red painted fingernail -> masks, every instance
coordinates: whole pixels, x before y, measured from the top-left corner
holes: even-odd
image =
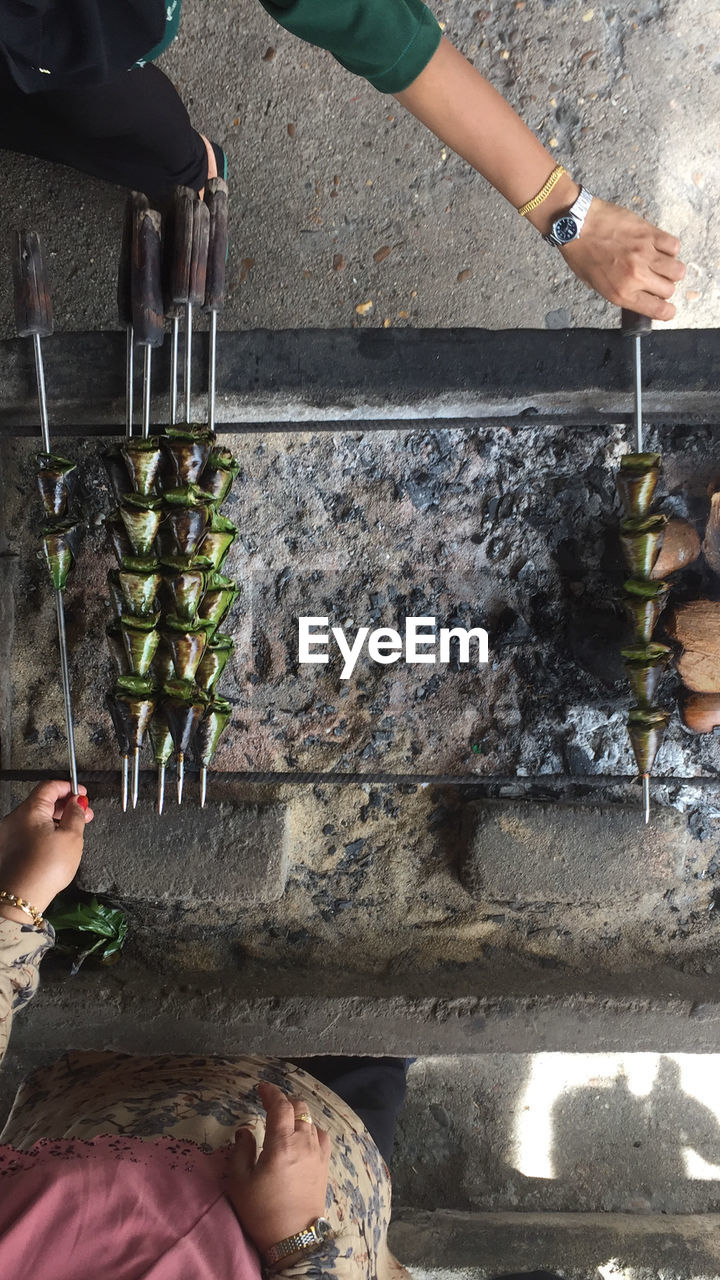
[[[89,802],[87,796],[83,794],[78,794],[76,797],[76,802],[83,810],[87,811]]]

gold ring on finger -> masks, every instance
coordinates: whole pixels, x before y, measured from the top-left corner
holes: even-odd
[[[305,1111],[301,1113],[296,1113],[296,1121],[307,1123],[314,1127],[314,1121],[311,1115]]]

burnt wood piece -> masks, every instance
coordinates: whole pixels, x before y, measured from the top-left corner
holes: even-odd
[[[190,293],[192,253],[193,241],[194,205],[198,198],[196,193],[187,187],[176,187],[174,194],[169,219],[169,238],[167,248],[168,263],[167,268],[168,288],[169,298],[172,303],[179,305],[187,303]]]
[[[202,306],[205,298],[207,265],[210,227],[210,213],[208,207],[203,201],[197,200],[193,210],[193,222],[192,245],[190,277],[188,301],[192,306]]]

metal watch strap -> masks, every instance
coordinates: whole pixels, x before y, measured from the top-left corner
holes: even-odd
[[[559,215],[553,221],[553,226],[561,217],[571,215],[579,225],[576,239],[580,234],[594,196],[588,190],[581,186],[579,195],[565,215]],[[543,237],[547,242],[555,247],[563,247],[551,231]]]
[[[320,1218],[304,1230],[282,1240],[275,1244],[263,1254],[263,1262],[267,1268],[273,1268],[284,1259],[295,1254],[313,1252],[317,1250],[324,1244],[328,1237],[331,1225],[324,1219]],[[327,1231],[323,1231],[322,1227],[327,1227]]]

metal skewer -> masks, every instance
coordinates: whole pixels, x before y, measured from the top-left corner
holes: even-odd
[[[623,335],[633,339],[634,351],[634,420],[635,452],[643,453],[643,409],[642,386],[642,356],[641,347],[642,337],[652,330],[652,322],[650,318],[628,310],[622,309],[621,323]],[[644,772],[641,776],[642,786],[642,808],[644,823],[649,825],[650,817],[650,774]]]
[[[205,200],[209,210],[210,220],[206,282],[205,288],[204,309],[210,313],[208,372],[208,429],[213,432],[215,427],[217,343],[217,315],[223,305],[228,237],[228,184],[221,178],[213,178],[207,182]]]
[[[177,755],[177,799],[178,805],[182,805],[184,784],[184,752],[180,751]]]
[[[207,795],[208,770],[206,766],[202,766],[200,772],[200,807],[204,809],[206,805]]]
[[[16,232],[14,237],[13,268],[14,299],[17,330],[20,337],[32,336],[33,344],[43,452],[50,454],[51,450],[41,338],[49,336],[53,333],[53,318],[47,278],[39,237],[35,232]],[[62,589],[55,589],[58,644],[69,769],[73,794],[78,794],[78,781],[63,595]]]

